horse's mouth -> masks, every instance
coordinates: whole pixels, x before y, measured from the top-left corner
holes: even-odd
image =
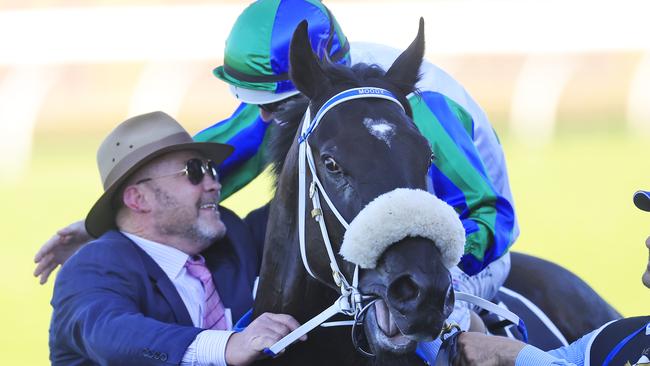
[[[401,332],[396,323],[394,318],[392,314],[389,310],[386,304],[383,300],[379,300],[374,303],[375,311],[375,317],[377,321],[378,326],[383,332],[387,337],[394,337],[402,333]]]
[[[365,322],[365,327],[366,335],[374,352],[388,352],[394,354],[403,354],[413,352],[417,344],[417,340],[413,339],[409,336],[403,334],[400,330],[385,302],[381,299],[376,301],[372,307],[368,311]]]

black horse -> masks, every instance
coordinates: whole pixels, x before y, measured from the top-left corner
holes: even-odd
[[[309,99],[312,115],[333,95],[351,88],[369,86],[382,88],[396,95],[402,105],[381,99],[361,99],[344,103],[330,110],[309,138],[317,172],[325,190],[343,217],[349,222],[373,199],[396,188],[426,189],[425,175],[431,162],[431,149],[410,118],[410,108],[405,96],[414,90],[424,50],[422,26],[416,39],[387,72],[376,67],[361,65],[351,68],[321,64],[312,51],[307,36],[306,23],[302,23],[295,32],[290,51],[292,81],[305,97]],[[440,332],[454,302],[449,272],[445,266],[439,249],[431,240],[418,237],[407,237],[392,245],[381,257],[375,269],[367,269],[360,272],[359,289],[380,298],[368,312],[364,328],[375,361],[384,364],[422,364],[413,353],[417,341],[430,340]],[[304,268],[299,248],[297,228],[298,174],[298,118],[276,130],[274,153],[278,175],[277,188],[271,208],[254,316],[266,311],[291,314],[302,324],[332,304],[339,294],[333,281],[327,255],[317,223],[310,217],[305,220],[309,265],[317,279],[313,279]],[[277,360],[279,364],[330,364],[352,365],[369,363],[352,346],[349,327],[319,328],[311,333],[307,342],[296,344],[287,353]],[[329,209],[324,208],[324,217],[335,252],[339,250],[345,231]],[[393,128],[389,142],[373,136],[362,122],[366,119],[383,120]],[[353,265],[339,258],[342,274],[350,280],[353,275]]]
[[[277,179],[277,189],[271,204],[259,285],[254,310],[254,318],[264,312],[289,313],[303,324],[332,304],[339,295],[339,289],[334,284],[327,254],[318,225],[311,217],[306,217],[307,261],[316,279],[312,278],[303,266],[298,237],[298,156],[301,116],[308,106],[313,116],[329,98],[342,91],[358,87],[377,87],[387,90],[396,96],[401,106],[391,101],[369,98],[346,102],[331,109],[309,138],[317,174],[332,202],[346,221],[350,222],[373,199],[397,188],[426,189],[425,176],[431,162],[431,151],[428,143],[414,125],[406,96],[414,90],[424,51],[423,25],[422,20],[417,37],[386,72],[375,66],[359,64],[349,68],[320,61],[312,52],[304,21],[296,30],[290,47],[291,79],[304,97],[289,102],[279,118],[287,123],[274,126],[270,153]],[[349,328],[319,328],[309,333],[309,341],[295,345],[279,359],[267,359],[266,363],[324,365],[399,364],[416,365],[422,363],[413,352],[417,341],[429,340],[438,335],[455,299],[450,288],[450,275],[442,260],[443,254],[432,240],[421,237],[407,237],[390,246],[380,258],[375,268],[360,271],[359,287],[362,292],[380,298],[367,313],[364,329],[369,347],[375,357],[371,359],[362,357],[352,345]],[[346,231],[326,204],[323,215],[334,250],[337,254]],[[616,314],[608,314],[596,319],[586,319],[579,311],[576,320],[567,320],[564,328],[580,333],[595,328]],[[391,130],[383,139],[372,134],[364,121],[383,121]],[[342,274],[349,279],[353,276],[354,266],[337,255]],[[573,313],[577,310],[567,301],[558,313]],[[573,281],[555,285],[582,286],[589,288],[583,282]],[[594,293],[591,298],[597,306],[607,305]],[[513,263],[514,273],[520,267]]]

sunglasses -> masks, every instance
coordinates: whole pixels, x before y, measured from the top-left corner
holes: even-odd
[[[194,158],[187,161],[184,169],[173,173],[151,178],[146,178],[138,181],[134,184],[138,184],[153,180],[172,176],[180,174],[186,175],[191,184],[196,185],[201,183],[206,173],[214,180],[218,180],[217,164],[211,160],[204,161],[198,158]]]

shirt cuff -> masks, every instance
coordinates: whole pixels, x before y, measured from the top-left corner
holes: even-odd
[[[225,352],[227,343],[230,337],[235,332],[231,331],[209,330],[205,330],[199,333],[195,339],[188,348],[183,358],[182,364],[186,365],[209,366],[227,366],[225,358]]]
[[[570,365],[574,365],[566,361],[558,359],[539,349],[531,345],[527,345],[519,352],[515,361],[515,366],[531,366]]]

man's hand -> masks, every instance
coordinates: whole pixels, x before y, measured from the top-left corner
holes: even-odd
[[[227,364],[236,366],[243,365],[247,365],[265,356],[263,350],[271,346],[295,329],[300,325],[292,316],[283,314],[264,313],[249,324],[244,331],[232,334],[227,343],[225,354]],[[305,335],[300,338],[301,342],[306,340],[308,336]]]
[[[42,246],[35,255],[34,260],[37,265],[33,273],[35,277],[40,276],[40,284],[45,284],[53,271],[60,265],[61,265],[81,247],[93,239],[85,230],[84,221],[82,220],[73,223],[61,229]]]
[[[476,365],[487,366],[514,366],[517,356],[525,344],[516,340],[505,338],[506,337],[493,336],[472,332],[465,332],[459,335],[458,342],[458,354],[454,361],[454,366]]]

